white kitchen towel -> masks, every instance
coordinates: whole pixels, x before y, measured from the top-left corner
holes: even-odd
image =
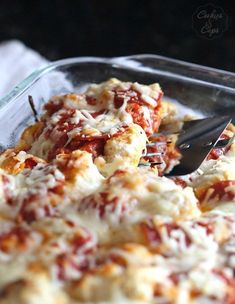
[[[35,51],[27,47],[21,42],[17,40],[11,40],[4,42],[0,43],[0,99],[7,93],[16,85],[26,77],[31,74],[34,70],[43,66],[47,64],[48,61]]]

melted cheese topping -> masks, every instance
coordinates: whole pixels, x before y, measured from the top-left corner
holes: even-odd
[[[134,97],[136,101],[143,103],[140,106],[144,114],[143,118],[147,124],[151,124],[150,109],[156,108],[162,93],[158,84],[147,86],[141,85],[137,83],[133,84],[128,82],[123,83],[116,79],[112,79],[99,85],[92,85],[84,95],[66,95],[62,98],[53,97],[49,103],[46,114],[44,116],[45,125],[43,130],[37,139],[31,145],[30,153],[45,159],[51,158],[50,152],[55,147],[55,143],[62,141],[61,147],[66,148],[74,141],[78,141],[78,137],[83,140],[87,138],[91,141],[91,138],[104,137],[111,138],[116,134],[125,131],[123,128],[133,124],[134,120],[131,112],[127,110],[128,104]],[[115,104],[115,92],[119,92],[124,89],[127,91],[118,96],[122,104],[118,105]],[[64,140],[65,132],[66,136]]]
[[[198,194],[202,193],[205,189],[219,181],[230,180],[235,180],[235,157],[233,156],[229,157],[226,155],[227,156],[223,156],[218,160],[210,160],[203,163],[199,169],[202,174],[196,175],[194,178],[193,176],[192,185],[195,189]]]
[[[124,169],[130,167],[137,167],[141,158],[142,154],[146,147],[147,138],[145,133],[141,127],[135,124],[131,124],[128,128],[127,127],[124,133],[119,135],[112,138],[107,141],[104,147],[104,157],[99,157],[94,161],[99,170],[103,175],[108,176],[115,172],[118,169]]]
[[[235,217],[234,213],[235,187],[235,143],[220,153],[217,160],[207,160],[201,165],[200,170],[190,176],[174,179],[158,176],[159,169],[138,167],[141,156],[145,150],[149,135],[160,126],[166,130],[173,126],[179,129],[182,121],[177,119],[177,109],[172,105],[161,101],[162,92],[158,84],[144,85],[112,79],[104,83],[91,85],[84,94],[71,94],[53,97],[45,106],[45,112],[39,122],[25,130],[19,143],[15,148],[7,150],[0,155],[0,304],[17,303],[21,304],[120,303],[173,303],[177,304],[226,303],[235,303]],[[234,128],[231,124],[223,135],[233,137]],[[174,157],[168,165],[173,166],[176,161]]]

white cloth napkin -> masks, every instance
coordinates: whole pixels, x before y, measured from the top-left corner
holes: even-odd
[[[17,40],[11,40],[1,43],[0,44],[0,99],[7,93],[16,85],[36,69],[45,65],[48,61],[39,54],[33,50],[27,47],[21,42]]]

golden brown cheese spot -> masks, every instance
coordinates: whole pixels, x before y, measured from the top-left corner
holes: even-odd
[[[47,273],[41,272],[37,273],[29,271],[23,278],[13,282],[8,285],[1,291],[0,298],[0,303],[3,304],[13,303],[22,304],[31,304],[33,303],[38,304],[42,303],[55,304],[69,304],[68,299],[64,292],[56,286],[52,284],[49,277]]]
[[[44,160],[27,153],[25,152],[26,151],[13,149],[9,149],[0,155],[0,168],[7,172],[7,173],[15,175],[19,173],[25,169],[31,169],[34,167],[39,163],[45,163],[45,161]]]
[[[77,150],[78,151],[74,151],[70,154],[61,154],[57,155],[56,162],[58,166],[58,167],[64,174],[67,182],[73,183],[75,180],[77,174],[81,174],[88,169],[89,165],[87,161],[87,154]]]
[[[27,128],[26,128],[21,136],[20,140],[16,147],[17,147],[18,150],[24,150],[26,151],[30,149],[34,141],[39,137],[42,132],[44,127],[44,123],[40,121],[32,125]]]
[[[104,179],[102,175],[99,172],[97,168],[94,164],[92,160],[92,155],[85,151],[76,150],[69,154],[61,154],[56,157],[55,163],[58,167],[63,173],[65,177],[66,185],[66,192],[70,199],[79,199],[84,196],[96,190],[102,183]]]
[[[168,125],[173,123],[177,123],[177,112],[176,105],[172,103],[168,102],[163,99],[162,103],[161,114],[162,119],[161,122],[161,127],[165,125]]]
[[[20,251],[22,252],[30,250],[30,246],[31,248],[36,243],[37,245],[37,239],[40,240],[40,236],[36,235],[36,233],[32,231],[29,230],[31,229],[24,228],[20,226],[15,226],[8,231],[3,233],[0,233],[0,251],[2,251],[5,253],[11,253],[15,251]]]

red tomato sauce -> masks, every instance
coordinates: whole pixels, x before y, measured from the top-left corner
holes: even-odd
[[[152,135],[155,132],[157,132],[161,121],[160,108],[161,110],[161,104],[160,97],[161,99],[161,94],[156,102],[156,106],[154,107],[150,105],[141,98],[141,94],[133,89],[131,88],[128,90],[112,90],[115,94],[114,99],[114,106],[119,109],[123,104],[125,99],[128,99],[127,103],[126,112],[130,113],[133,119],[133,123],[140,125],[144,130],[148,136]],[[145,113],[143,107],[146,107],[149,112],[149,117],[146,118]]]
[[[208,188],[202,195],[199,199],[201,200],[199,201],[204,201],[207,196],[208,191],[212,192],[211,193],[208,199],[208,200],[215,199],[219,201],[220,200],[225,200],[234,201],[235,199],[235,190],[231,189],[226,189],[230,186],[231,186],[235,185],[235,181],[229,180],[225,180],[227,181],[221,181],[216,183]],[[212,189],[213,191],[213,192],[211,191]]]
[[[228,152],[230,148],[230,145],[225,146],[227,147],[221,148],[216,148],[212,149],[208,156],[207,155],[207,160],[214,159],[212,160],[216,160],[220,157]],[[221,139],[227,139],[230,137],[225,134],[222,134],[220,138]]]

